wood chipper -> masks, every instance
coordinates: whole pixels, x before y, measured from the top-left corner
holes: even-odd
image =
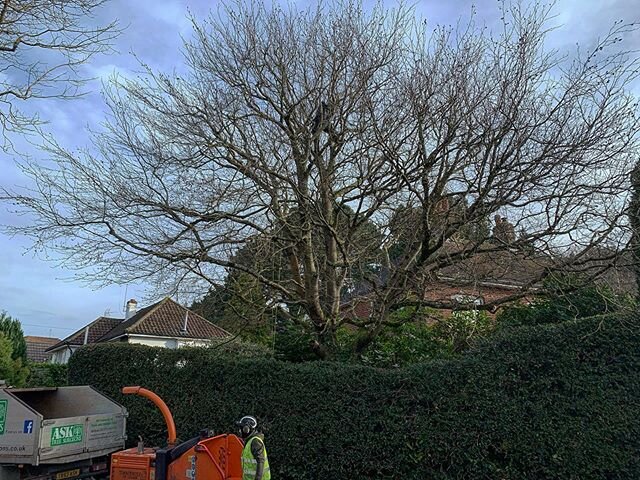
[[[122,393],[142,396],[152,401],[164,416],[168,435],[166,447],[158,449],[145,447],[141,440],[135,448],[124,450],[127,412],[125,408],[88,386],[32,389],[18,389],[0,388],[0,480],[47,480],[102,479],[110,477],[115,480],[242,480],[241,453],[244,446],[239,438],[231,434],[212,436],[205,430],[196,438],[177,444],[175,423],[170,411],[162,399],[152,392],[140,387],[124,387]]]
[[[209,436],[208,432],[203,431],[200,436],[176,445],[176,427],[170,411],[162,399],[152,392],[140,387],[126,387],[121,391],[125,394],[134,394],[147,398],[155,404],[163,415],[167,428],[167,448],[157,450],[146,448],[141,444],[134,448],[112,454],[111,471],[111,480],[242,480],[241,452],[244,446],[239,438],[231,434]]]

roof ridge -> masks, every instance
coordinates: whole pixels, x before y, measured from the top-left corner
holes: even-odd
[[[70,342],[76,337],[84,332],[85,335],[89,334],[90,335],[94,326],[100,322],[105,320],[110,322],[113,321],[119,322],[123,320],[120,319],[101,316],[98,316],[97,318],[75,331],[47,349],[47,351],[51,351],[55,350],[60,347],[66,345],[70,345]]]
[[[167,297],[163,300],[168,300],[187,312],[196,316],[219,329],[225,331],[227,334],[228,332],[221,327],[216,324],[205,317],[185,306],[176,301],[169,297]]]
[[[197,324],[206,325],[206,328],[211,328],[220,335],[225,336],[232,336],[229,332],[197,313],[191,310],[170,297],[166,297],[156,305],[139,320],[134,324],[130,325],[123,333],[135,335],[139,334],[147,328],[142,324],[155,315],[162,315],[159,311],[162,306],[169,306],[172,310],[174,306],[178,314],[184,318],[188,317]],[[201,338],[191,334],[184,338]],[[184,337],[184,332],[181,330],[179,337]],[[170,337],[174,334],[168,334]],[[175,317],[174,321],[179,318]]]
[[[189,313],[194,315],[209,324],[227,334],[231,336],[232,334],[225,329],[210,320],[194,311],[176,302],[173,303],[175,303],[181,307]]]
[[[85,332],[88,327],[90,329],[93,325],[103,318],[105,318],[102,316],[98,316],[98,317],[89,323],[83,326],[77,330],[73,333],[64,338],[59,342],[63,343],[77,335],[77,334],[82,332],[84,330]]]
[[[154,305],[143,315],[136,321],[124,329],[124,332],[128,333],[132,329],[137,326],[154,312],[162,305],[168,301],[166,300],[172,300],[168,296],[163,299],[159,301]],[[109,331],[105,336],[108,335]]]

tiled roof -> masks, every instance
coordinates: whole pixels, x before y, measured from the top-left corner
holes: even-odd
[[[342,305],[341,309],[341,313],[347,318],[352,319],[365,319],[369,317],[371,313],[372,306],[371,301],[366,298],[361,298]]]
[[[425,292],[424,298],[426,301],[446,303],[455,302],[454,296],[459,295],[482,298],[483,303],[490,303],[502,300],[522,290],[518,285],[483,282],[470,283],[469,281],[463,282],[453,279],[439,281],[435,280],[431,282]],[[346,318],[353,319],[365,319],[370,316],[372,308],[372,301],[368,296],[364,296],[351,300],[341,306],[342,313]],[[529,297],[525,296],[523,300],[528,301]],[[444,309],[440,309],[444,312],[450,310]]]
[[[40,363],[48,361],[49,355],[45,352],[48,348],[60,342],[59,338],[32,336],[26,336],[24,337],[26,345],[27,360],[31,362]]]
[[[55,350],[65,345],[74,345],[79,346],[85,344],[85,339],[86,329],[89,329],[87,343],[94,343],[122,322],[122,319],[119,319],[107,317],[98,317],[98,318],[86,326],[83,327],[64,339],[46,350],[48,352]]]
[[[231,337],[231,334],[169,298],[142,309],[129,319],[122,322],[101,338],[98,341],[107,341],[125,335],[145,335],[163,337],[198,339],[210,339]],[[187,317],[186,327],[184,331],[186,317]]]

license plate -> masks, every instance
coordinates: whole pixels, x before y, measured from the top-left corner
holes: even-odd
[[[80,469],[73,469],[75,470],[71,470],[63,472],[57,473],[55,477],[56,480],[63,480],[79,476],[80,474]]]

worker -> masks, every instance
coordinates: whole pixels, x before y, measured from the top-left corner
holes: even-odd
[[[242,480],[271,480],[269,464],[263,435],[258,432],[258,424],[256,419],[251,416],[244,416],[236,424],[239,428],[240,432],[240,436],[244,442],[244,448],[242,452],[242,463],[243,473]]]

